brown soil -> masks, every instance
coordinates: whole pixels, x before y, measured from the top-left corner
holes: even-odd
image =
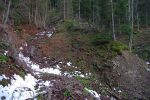
[[[150,98],[150,86],[149,88],[150,80],[150,73],[146,70],[147,66],[144,61],[139,58],[135,55],[128,52],[123,52],[123,54],[122,55],[117,57],[113,60],[114,66],[111,73],[109,72],[107,73],[108,77],[109,83],[112,87],[118,87],[126,94],[124,94],[126,98],[127,99],[142,100],[140,99],[149,100]]]

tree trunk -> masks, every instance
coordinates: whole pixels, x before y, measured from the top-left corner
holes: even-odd
[[[64,15],[63,13],[64,17],[64,21],[66,18],[66,0],[64,0]]]
[[[148,31],[148,18],[147,7],[146,9],[146,27]]]
[[[111,8],[112,12],[111,10],[112,14],[112,28],[113,36],[113,40],[116,40],[115,32],[114,19],[114,10],[113,5],[113,1],[111,0]]]
[[[79,0],[78,9],[78,17],[80,21],[81,18],[81,0]]]
[[[9,0],[7,11],[5,19],[3,24],[5,25],[7,23],[10,10],[11,0]]]
[[[34,18],[34,22],[36,26],[37,27],[38,27],[37,20],[38,11],[37,4],[37,0],[35,2],[35,13]]]
[[[139,13],[137,11],[137,26],[139,32],[140,30],[140,24],[139,17]]]
[[[130,53],[132,51],[133,41],[133,35],[134,23],[134,14],[133,16],[134,12],[134,4],[133,0],[131,0],[131,27],[130,40],[129,45]]]

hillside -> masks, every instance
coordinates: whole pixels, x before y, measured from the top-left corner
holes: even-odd
[[[150,38],[150,0],[0,0],[0,100],[150,100]]]
[[[150,81],[149,75],[150,73],[146,70],[147,66],[144,61],[132,54],[128,52],[124,52],[117,56],[115,52],[106,51],[105,48],[98,47],[93,47],[89,41],[89,40],[94,35],[84,35],[76,34],[74,35],[66,33],[59,33],[59,31],[52,34],[51,30],[44,31],[38,30],[29,34],[30,32],[26,33],[26,28],[23,28],[24,32],[21,34],[16,33],[13,28],[9,27],[5,28],[1,27],[1,59],[1,82],[4,87],[1,87],[1,99],[4,98],[8,99],[13,98],[19,100],[16,98],[37,98],[40,100],[50,100],[48,99],[56,100],[60,100],[70,98],[70,99],[81,100],[86,99],[91,100],[95,98],[99,100],[106,100],[110,98],[123,99],[149,99],[149,85]],[[9,92],[7,88],[13,89]],[[20,91],[23,94],[17,95]],[[11,85],[13,81],[15,85]],[[8,96],[8,94],[12,94],[12,96]],[[4,57],[6,58],[2,58],[2,54]],[[10,84],[8,87],[6,85]],[[82,38],[82,40],[79,39]]]

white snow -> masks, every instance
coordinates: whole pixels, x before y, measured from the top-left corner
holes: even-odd
[[[92,96],[97,100],[101,100],[101,95],[96,92],[96,91],[85,88],[86,91],[90,93],[91,97]]]
[[[67,62],[67,65],[70,66],[73,64],[71,62]]]
[[[70,73],[70,72],[65,71],[63,74],[65,76],[70,77],[74,77],[78,76],[83,78],[87,78],[91,76],[92,74],[90,72],[88,73],[83,74],[83,73],[79,71],[75,71]]]
[[[34,70],[36,72],[47,73],[52,74],[61,75],[61,74],[60,68],[57,64],[56,69],[52,68],[44,68],[40,69],[40,65],[37,64],[31,61],[29,57],[25,57],[20,51],[19,55],[19,59],[23,62],[25,62],[27,66]]]
[[[116,88],[113,88],[114,91],[116,91]]]
[[[55,32],[47,31],[42,31],[44,32],[37,33],[37,35],[44,36],[45,35],[50,38],[53,34]]]
[[[0,87],[0,97],[2,97],[2,96],[6,97],[6,100],[11,100],[13,97],[13,100],[24,100],[28,98],[32,98],[34,96],[32,95],[31,95],[29,91],[24,92],[26,91],[25,90],[22,88],[26,88],[25,87],[30,89],[35,92],[34,86],[36,85],[36,81],[37,81],[34,77],[29,74],[25,76],[25,80],[23,80],[20,76],[15,74],[11,80],[11,84],[7,85],[9,86],[4,86],[4,88],[1,84]],[[24,90],[23,94],[22,94],[16,92],[20,90],[20,91],[22,90],[20,89],[23,89],[22,91]],[[14,93],[14,98],[13,96]]]
[[[48,37],[51,37],[53,35],[51,34],[47,34]]]
[[[2,81],[4,79],[9,79],[9,77],[6,77],[3,73],[0,77],[0,81]]]
[[[79,76],[83,78],[84,76],[85,78],[85,75],[78,71],[76,71],[72,73],[66,72],[62,73],[65,75],[63,76],[72,77]]]
[[[50,82],[52,81],[43,81],[39,83],[38,83],[41,87],[46,86],[52,86],[54,85]]]
[[[23,50],[23,47],[20,47],[19,50]]]
[[[25,100],[31,98],[33,98],[39,94],[38,92],[42,86],[43,87],[53,86],[53,84],[49,81],[45,81],[41,80],[43,81],[38,80],[30,74],[27,74],[24,79],[18,75],[15,74],[15,76],[14,74],[10,81],[11,83],[6,86],[4,86],[0,85],[0,98],[3,97],[7,98],[4,100]],[[8,78],[4,76],[6,75],[4,75],[0,77],[1,79],[4,78]],[[38,88],[35,88],[35,86],[38,86]]]
[[[147,65],[150,65],[150,62],[146,62]]]
[[[123,91],[119,90],[117,91],[120,93]]]
[[[5,50],[4,55],[7,55],[8,51],[6,51]]]
[[[61,71],[59,69],[47,68],[44,68],[40,69],[36,69],[36,71],[43,73],[47,73],[52,74],[61,75]]]

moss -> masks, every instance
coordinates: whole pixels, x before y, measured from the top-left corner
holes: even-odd
[[[110,35],[106,35],[104,34],[102,35],[97,35],[92,39],[91,43],[95,46],[103,46],[111,42],[112,41],[112,37]]]
[[[114,41],[109,44],[110,48],[111,51],[115,53],[116,51],[117,54],[121,54],[123,52],[121,51],[128,50],[128,46],[118,41]]]
[[[4,63],[8,62],[9,58],[8,57],[4,55],[0,55],[0,62],[4,62]]]
[[[37,98],[37,100],[42,100],[42,96],[40,95],[38,95]]]
[[[5,86],[6,86],[10,83],[9,80],[3,79],[4,80],[0,81],[0,85]]]
[[[64,97],[71,97],[72,95],[70,91],[68,90],[67,90],[63,93]]]
[[[82,84],[87,87],[91,86],[90,85],[91,79],[89,78],[85,78],[78,76],[75,78]]]

